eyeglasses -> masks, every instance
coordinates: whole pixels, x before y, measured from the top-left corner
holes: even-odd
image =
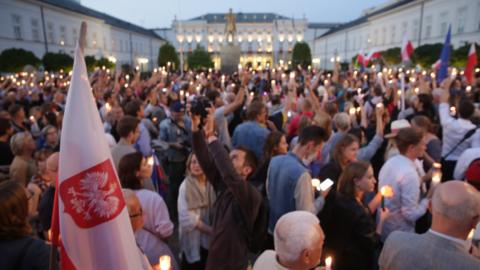
[[[137,213],[129,215],[129,217],[133,219],[133,218],[137,218],[138,217],[143,216],[143,210],[141,207],[139,213]]]

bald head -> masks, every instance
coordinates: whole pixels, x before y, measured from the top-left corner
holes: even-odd
[[[438,186],[435,191],[432,200],[432,205],[433,215],[439,214],[454,222],[469,222],[480,215],[480,194],[474,187],[467,183],[462,181],[448,181]]]
[[[310,212],[304,211],[293,211],[282,216],[277,223],[274,230],[274,239],[275,251],[281,260],[291,262],[298,260],[304,250],[312,250],[319,247],[317,246],[320,242],[320,254],[324,239],[324,234],[320,226],[318,218]]]

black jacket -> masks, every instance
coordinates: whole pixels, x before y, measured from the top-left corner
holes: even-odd
[[[332,214],[326,219],[321,221],[324,228],[326,236],[324,248],[325,250],[324,254],[328,254],[335,258],[337,270],[348,269],[367,269],[365,270],[375,269],[377,260],[375,259],[377,252],[381,249],[381,244],[379,236],[376,232],[376,226],[374,220],[368,207],[359,203],[355,198],[351,198],[347,196],[337,192],[334,203]]]
[[[49,256],[50,252],[49,247],[44,241],[28,236],[18,239],[12,240],[0,240],[0,269],[5,270],[47,270],[49,266]]]

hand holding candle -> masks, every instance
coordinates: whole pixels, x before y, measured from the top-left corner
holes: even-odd
[[[380,191],[381,195],[381,207],[384,211],[385,207],[385,197],[390,198],[394,196],[393,190],[391,186],[385,185],[387,186],[383,186]]]
[[[441,165],[440,163],[433,163],[432,170],[432,184],[435,185],[439,184],[440,183],[442,178]]]

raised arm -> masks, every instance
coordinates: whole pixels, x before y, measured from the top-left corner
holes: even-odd
[[[219,187],[219,181],[220,175],[216,167],[212,157],[208,149],[205,139],[203,131],[198,128],[199,120],[199,116],[192,115],[192,143],[193,153],[195,154],[200,165],[205,174],[207,179],[217,191]]]

